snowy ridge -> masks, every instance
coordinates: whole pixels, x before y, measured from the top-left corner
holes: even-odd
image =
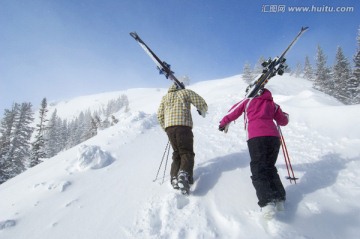
[[[153,182],[167,143],[167,137],[156,121],[156,108],[167,89],[133,89],[120,93],[128,95],[130,111],[117,114],[118,124],[99,132],[97,136],[40,164],[0,186],[0,238],[37,238],[41,239],[80,238],[94,239],[101,238],[228,238],[357,238],[359,233],[360,209],[358,202],[360,195],[360,182],[358,174],[360,167],[360,130],[357,123],[360,113],[360,105],[344,106],[332,98],[313,90],[310,82],[286,75],[282,77],[274,77],[268,84],[276,102],[290,115],[290,124],[283,131],[295,173],[301,179],[295,186],[284,179],[287,173],[281,151],[278,160],[278,169],[287,192],[286,210],[269,223],[261,220],[259,207],[250,178],[249,157],[245,140],[242,116],[231,126],[227,135],[217,130],[219,120],[233,104],[242,99],[246,85],[239,76],[198,83],[189,87],[204,97],[209,105],[209,113],[205,119],[201,117],[193,109],[195,145],[195,181],[189,197],[185,197],[171,188],[169,182],[170,154],[163,185],[164,161],[157,180]],[[81,105],[57,103],[57,108],[60,116],[79,110]],[[104,93],[98,100],[112,98]],[[88,102],[94,102],[91,96],[85,96]]]

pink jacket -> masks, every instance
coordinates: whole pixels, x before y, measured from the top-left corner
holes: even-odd
[[[279,133],[276,124],[274,123],[274,119],[278,125],[283,126],[287,125],[289,121],[289,117],[288,114],[282,111],[279,105],[275,104],[270,91],[265,88],[263,92],[260,96],[253,98],[247,98],[232,106],[227,115],[223,117],[220,123],[220,127],[225,126],[231,122],[235,120],[245,112],[245,127],[247,131],[248,137],[246,138],[250,139],[255,137],[268,136],[275,136],[279,137]]]

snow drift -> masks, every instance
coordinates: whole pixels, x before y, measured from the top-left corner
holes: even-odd
[[[103,168],[111,164],[114,160],[112,156],[107,152],[102,150],[99,146],[94,145],[94,146],[81,145],[79,148],[78,157],[77,168],[81,171],[92,169],[98,169]]]

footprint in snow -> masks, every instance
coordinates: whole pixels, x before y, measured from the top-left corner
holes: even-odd
[[[16,225],[16,221],[14,220],[6,220],[4,221],[0,221],[0,230],[3,230],[7,228],[14,227]]]
[[[189,198],[185,197],[187,196],[181,195],[177,195],[175,196],[176,204],[177,209],[182,209],[187,205],[188,205],[190,201]]]

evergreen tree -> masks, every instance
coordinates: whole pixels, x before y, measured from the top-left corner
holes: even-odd
[[[318,44],[317,51],[316,60],[316,64],[315,77],[313,87],[318,90],[319,90],[328,94],[331,94],[334,87],[333,88],[333,83],[331,77],[329,68],[327,66],[327,58],[322,49]]]
[[[121,96],[114,100],[110,100],[107,105],[107,107],[102,109],[101,112],[106,116],[104,117],[109,117],[113,114],[117,112],[123,108],[124,107],[126,107],[127,109],[129,102],[128,104],[128,99],[126,95],[121,95]],[[98,114],[98,112],[95,112],[93,113]]]
[[[10,136],[11,140],[10,142],[10,146],[4,157],[7,165],[7,179],[15,176],[19,174],[25,170],[30,156],[30,140],[33,130],[33,129],[30,125],[34,120],[33,116],[32,107],[31,103],[23,103],[14,109],[17,111],[15,115],[14,126]]]
[[[256,75],[262,74],[263,70],[263,68],[262,64],[265,60],[266,59],[262,56],[261,56],[255,65],[254,69],[253,74]]]
[[[110,100],[107,105],[106,109],[104,111],[105,116],[108,117],[114,112],[116,112],[117,104],[116,106],[117,102],[114,100]]]
[[[68,148],[72,147],[80,143],[81,143],[81,135],[79,127],[79,118],[77,117],[69,123],[68,129],[69,131],[69,135],[67,145]]]
[[[113,114],[111,117],[111,126],[113,126],[119,122],[118,118],[117,120],[116,118]]]
[[[254,75],[250,64],[246,62],[243,69],[243,80],[249,84],[253,81],[255,76]]]
[[[354,64],[354,68],[352,74],[352,76],[349,83],[349,87],[348,87],[351,100],[351,102],[349,103],[355,104],[359,104],[360,102],[360,26],[358,30],[357,41],[357,51],[353,58]]]
[[[95,124],[97,129],[102,129],[102,123],[101,119],[98,114],[94,114],[93,116],[93,120]]]
[[[67,143],[70,133],[68,127],[68,125],[67,120],[61,120],[59,117],[60,123],[58,124],[62,126],[60,126],[59,141],[59,148],[62,150],[67,149]]]
[[[130,110],[129,105],[129,101],[127,96],[125,95],[121,95],[121,101],[123,105],[125,108],[125,112],[128,112]]]
[[[4,113],[4,117],[2,119],[0,123],[0,184],[4,182],[10,178],[10,175],[12,166],[12,162],[11,160],[7,158],[8,153],[10,150],[12,137],[15,126],[15,120],[19,105],[16,103],[12,106],[12,110],[5,109]]]
[[[89,132],[92,137],[96,135],[97,135],[98,126],[96,121],[94,117],[91,117],[91,125],[90,132]]]
[[[309,57],[307,56],[306,55],[304,66],[303,73],[304,71],[304,78],[308,80],[313,81],[314,79],[314,74],[313,69],[310,63]]]
[[[48,110],[47,107],[47,101],[45,97],[41,102],[41,106],[39,112],[39,122],[36,126],[36,131],[35,140],[32,144],[32,150],[30,160],[30,167],[32,167],[40,163],[40,158],[45,158],[47,157],[45,147],[45,141],[44,137],[45,129],[46,131],[45,125],[48,120],[46,118]]]
[[[60,150],[61,152],[61,146],[60,131],[61,123],[59,126],[59,122],[61,122],[61,121],[57,115],[57,110],[55,109],[51,116],[47,126],[46,134],[45,139],[47,143],[46,144],[46,152],[48,157],[52,157],[56,155]]]
[[[297,63],[294,73],[295,77],[301,77],[301,76],[303,73],[302,67],[301,63]]]
[[[1,120],[0,127],[0,159],[4,159],[5,155],[9,152],[11,143],[11,137],[12,137],[15,124],[15,119],[18,112],[19,105],[16,103],[13,105],[11,110],[5,109],[3,119]]]
[[[334,90],[332,94],[333,96],[339,100],[344,103],[349,103],[350,101],[350,96],[348,90],[349,83],[351,75],[351,71],[350,64],[348,60],[344,55],[341,47],[339,47],[338,46],[336,55],[335,64],[333,67],[333,72]]]
[[[189,86],[191,81],[189,77],[190,76],[184,75],[186,76],[182,76],[180,79],[180,83],[181,81],[185,86]]]
[[[106,119],[102,121],[102,129],[105,129],[111,126],[111,124],[109,120],[108,119],[107,117]]]
[[[13,155],[15,162],[18,166],[14,172],[14,176],[24,171],[25,167],[29,166],[29,161],[31,150],[31,144],[30,140],[34,129],[31,125],[34,120],[34,116],[33,118],[34,113],[32,109],[32,105],[30,102],[26,103],[26,102],[21,104],[20,109],[19,117],[18,118],[16,127],[14,132],[13,145],[15,150]]]
[[[82,125],[83,130],[82,131],[81,142],[85,141],[89,139],[94,136],[92,133],[92,125],[91,121],[92,119],[90,110],[89,110],[85,112],[83,121]]]

